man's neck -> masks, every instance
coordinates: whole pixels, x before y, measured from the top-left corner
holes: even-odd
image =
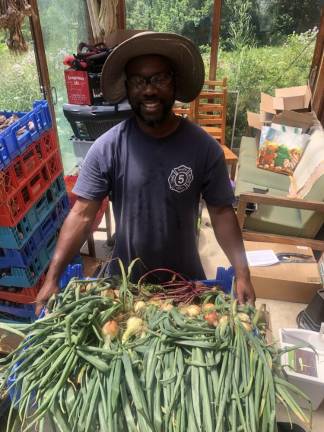
[[[136,115],[136,120],[139,127],[143,132],[155,138],[162,138],[172,134],[177,128],[181,120],[181,118],[177,116],[172,112],[165,120],[164,122],[156,126],[150,126],[147,124],[140,118]]]

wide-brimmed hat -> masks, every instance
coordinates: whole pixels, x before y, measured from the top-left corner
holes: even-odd
[[[176,100],[183,102],[189,102],[195,99],[200,92],[204,82],[204,64],[200,52],[190,39],[174,33],[162,33],[146,31],[137,34],[131,37],[117,46],[108,57],[102,69],[101,82],[101,86],[104,98],[111,103],[118,103],[126,97],[125,76],[125,66],[133,58],[144,55],[159,55],[167,57],[171,62],[174,68],[176,84]]]

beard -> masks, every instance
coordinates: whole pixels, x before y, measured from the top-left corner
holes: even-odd
[[[170,115],[175,99],[163,100],[157,97],[144,98],[142,99],[131,97],[129,95],[128,100],[136,116],[138,116],[144,123],[150,127],[154,128],[158,127],[165,122],[165,121]],[[152,102],[150,103],[158,102],[160,105],[160,109],[156,112],[152,113],[146,112],[144,106],[145,102]]]

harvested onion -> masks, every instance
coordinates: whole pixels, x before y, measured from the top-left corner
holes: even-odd
[[[124,343],[132,336],[142,334],[144,329],[144,323],[142,319],[137,317],[130,317],[127,321],[127,326],[125,331],[122,337],[122,342]]]
[[[215,304],[211,303],[207,303],[202,305],[202,309],[204,312],[208,312],[212,310],[215,310]]]
[[[250,316],[245,313],[238,313],[237,316],[240,320],[242,322],[250,323],[251,321]]]
[[[162,303],[160,309],[163,311],[167,312],[173,309],[173,305],[170,303]]]
[[[207,321],[208,325],[212,326],[217,327],[218,323],[218,316],[216,312],[217,311],[211,311],[204,315],[204,319]]]
[[[144,309],[145,309],[146,305],[147,304],[143,301],[137,301],[134,305],[134,309],[135,313],[137,313]]]
[[[201,308],[197,305],[189,305],[187,308],[186,314],[190,317],[194,317],[198,316],[201,312]]]
[[[104,337],[105,343],[107,345],[109,345],[110,342],[118,336],[119,330],[119,326],[116,320],[110,320],[106,322],[102,328],[102,333]]]

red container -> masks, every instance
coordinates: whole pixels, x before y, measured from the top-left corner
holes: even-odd
[[[48,155],[41,163],[41,164],[28,173],[24,172],[22,177],[19,172],[15,171],[8,174],[6,171],[0,172],[0,226],[15,226],[46,190],[63,171],[63,169],[59,150],[55,150],[52,154]],[[32,157],[27,164],[33,165],[35,161]]]
[[[7,168],[1,171],[0,176],[0,200],[3,201],[31,178],[38,168],[42,167],[46,158],[58,151],[58,146],[54,132],[53,130],[43,133],[40,139],[30,144],[24,152],[13,160]]]
[[[0,300],[9,301],[16,303],[23,304],[27,304],[34,303],[38,293],[42,286],[44,282],[45,278],[45,273],[34,286],[29,288],[24,288],[20,289],[16,292],[8,291],[8,287],[0,288]]]
[[[65,80],[67,91],[68,101],[70,104],[83,105],[92,105],[92,93],[90,89],[89,79],[87,71],[78,71],[71,69],[65,69],[64,72]]]

